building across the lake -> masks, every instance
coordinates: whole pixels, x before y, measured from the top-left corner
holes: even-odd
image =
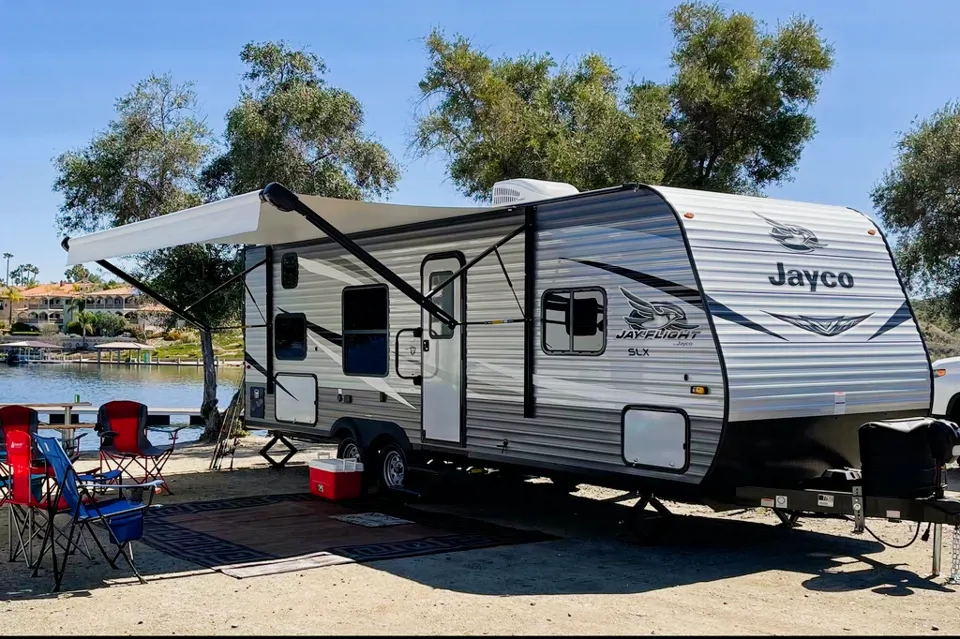
[[[81,310],[111,313],[122,317],[129,322],[146,330],[162,327],[169,311],[135,289],[128,287],[106,288],[91,282],[62,282],[17,288],[20,300],[11,301],[9,297],[0,297],[0,320],[8,321],[11,317],[10,306],[13,305],[12,322],[20,322],[39,328],[45,324],[53,324],[61,333]]]

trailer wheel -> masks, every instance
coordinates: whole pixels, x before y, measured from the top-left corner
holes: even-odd
[[[406,481],[407,459],[402,449],[398,444],[391,442],[384,447],[379,453],[380,477],[382,484],[387,491],[404,489]]]
[[[361,448],[353,438],[348,436],[339,441],[337,453],[337,458],[344,459],[352,459],[358,462],[363,463]]]

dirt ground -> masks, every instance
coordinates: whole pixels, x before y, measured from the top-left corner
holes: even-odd
[[[804,519],[800,529],[780,529],[769,511],[718,513],[703,508],[669,504],[679,517],[666,544],[656,547],[637,546],[623,521],[628,504],[611,501],[623,494],[584,485],[572,496],[555,496],[531,481],[510,495],[471,495],[462,502],[425,506],[562,536],[554,541],[360,564],[352,564],[239,580],[176,559],[142,544],[134,546],[138,565],[150,583],[140,586],[123,567],[114,572],[103,560],[72,559],[61,594],[48,594],[53,580],[47,569],[33,580],[23,563],[0,563],[0,616],[5,634],[493,634],[960,634],[960,587],[944,585],[950,570],[951,534],[944,530],[944,576],[930,580],[931,542],[919,542],[904,550],[887,549],[868,535],[852,536],[852,523]],[[307,490],[306,459],[332,453],[329,447],[315,446],[294,457],[299,464],[277,473],[256,454],[263,440],[249,437],[238,450],[233,471],[207,472],[210,446],[185,446],[166,466],[174,495],[157,497],[158,504]],[[903,544],[911,540],[915,526],[874,521],[870,528],[888,542]],[[0,541],[7,538],[7,518],[0,516]]]

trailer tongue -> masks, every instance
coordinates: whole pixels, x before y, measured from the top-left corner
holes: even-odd
[[[787,525],[793,525],[800,516],[810,515],[852,519],[855,534],[869,533],[887,545],[865,525],[868,518],[917,522],[918,529],[923,522],[934,526],[933,575],[940,575],[942,525],[954,526],[952,582],[960,580],[960,499],[945,496],[946,482],[945,466],[960,457],[960,426],[953,422],[929,418],[866,423],[859,429],[862,469],[829,469],[813,486],[797,489],[744,486],[736,489],[737,505],[772,508]]]

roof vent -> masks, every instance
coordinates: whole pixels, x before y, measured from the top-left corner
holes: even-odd
[[[579,193],[578,188],[566,183],[521,178],[501,181],[494,184],[492,194],[492,205],[499,206],[555,198]]]

